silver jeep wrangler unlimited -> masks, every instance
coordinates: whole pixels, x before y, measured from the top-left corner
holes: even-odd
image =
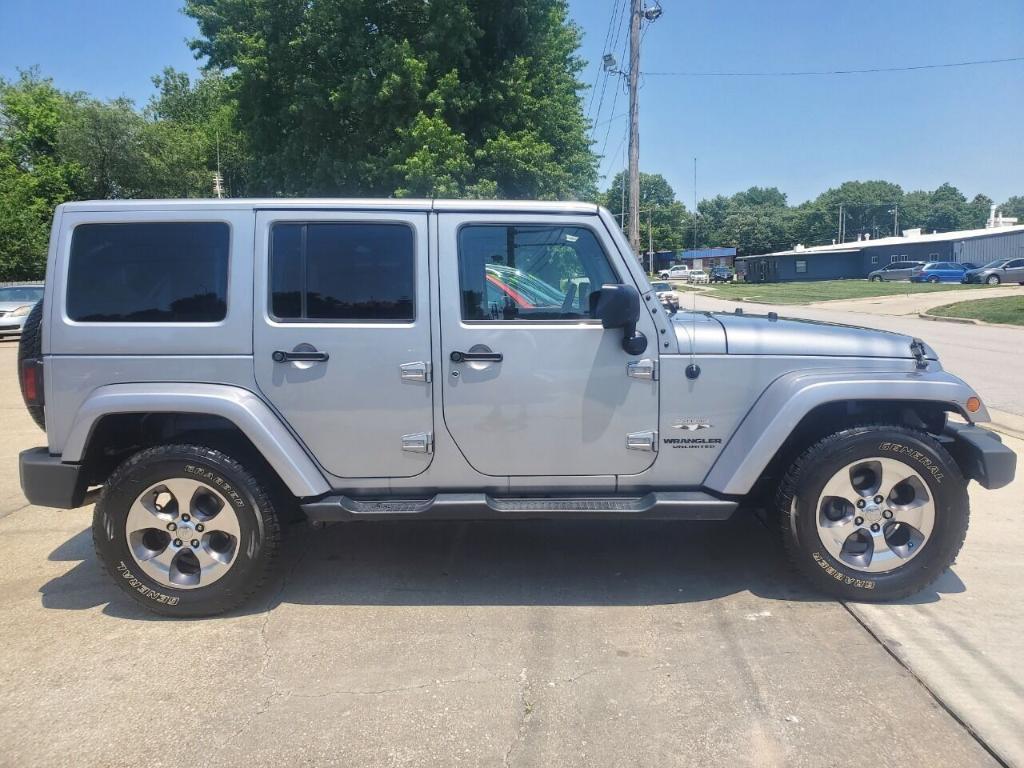
[[[178,616],[208,615],[230,609],[256,591],[271,572],[285,524],[299,517],[318,522],[394,518],[591,518],[726,519],[742,506],[772,510],[791,558],[817,588],[844,599],[875,600],[907,596],[931,582],[954,560],[968,530],[968,480],[996,489],[1012,481],[1016,458],[993,434],[974,425],[988,417],[973,389],[942,368],[929,346],[903,335],[745,314],[674,313],[662,307],[609,212],[590,204],[541,202],[269,199],[262,200],[82,202],[58,207],[50,244],[45,295],[25,325],[19,365],[25,403],[46,432],[47,446],[21,453],[21,485],[31,503],[68,509],[97,499],[92,530],[98,557],[124,591],[154,612]]]

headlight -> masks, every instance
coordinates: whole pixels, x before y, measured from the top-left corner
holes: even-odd
[[[14,317],[18,317],[27,315],[31,310],[33,305],[23,305],[10,312],[8,316]]]

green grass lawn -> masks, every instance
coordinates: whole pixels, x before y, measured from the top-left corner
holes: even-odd
[[[929,310],[927,314],[936,316],[974,319],[986,322],[1019,325],[1024,326],[1024,295],[1018,296],[987,298],[970,301],[965,301],[942,306]]]
[[[713,297],[730,300],[744,300],[772,304],[807,304],[819,301],[850,299],[965,289],[984,289],[985,285],[939,284],[901,282],[871,282],[867,280],[835,280],[829,281],[774,283],[761,284],[733,283],[712,285],[706,293]],[[692,286],[676,283],[675,290],[695,290]]]

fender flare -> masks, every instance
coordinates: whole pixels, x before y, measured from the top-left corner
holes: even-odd
[[[704,488],[726,495],[744,495],[749,492],[768,464],[803,417],[816,407],[830,403],[848,401],[912,401],[941,403],[967,416],[966,400],[976,394],[964,381],[944,371],[914,372],[878,372],[849,370],[838,373],[796,371],[783,375],[771,383],[754,404],[730,438],[704,480]],[[989,421],[987,411],[983,407],[970,417],[972,421]]]
[[[95,426],[102,417],[113,414],[170,412],[202,414],[223,417],[242,431],[271,466],[294,495],[300,498],[323,495],[331,490],[323,475],[302,446],[265,402],[252,392],[235,386],[217,384],[163,383],[159,384],[118,384],[99,387],[85,400],[77,413],[61,455],[62,463],[79,463],[84,456]]]

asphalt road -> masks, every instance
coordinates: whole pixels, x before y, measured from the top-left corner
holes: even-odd
[[[0,409],[7,438],[0,452],[0,722],[0,765],[88,765],[657,766],[730,764],[740,766],[987,766],[1024,760],[1014,723],[1022,710],[1019,636],[1013,574],[1019,570],[1021,483],[1005,492],[972,491],[976,517],[961,560],[934,588],[901,605],[851,609],[811,593],[786,569],[770,534],[751,518],[723,523],[367,523],[292,531],[281,579],[239,613],[200,621],[157,620],[124,598],[96,565],[88,532],[90,510],[58,511],[26,506],[16,482],[16,453],[43,440],[21,406],[15,379],[13,344],[0,342]]]

